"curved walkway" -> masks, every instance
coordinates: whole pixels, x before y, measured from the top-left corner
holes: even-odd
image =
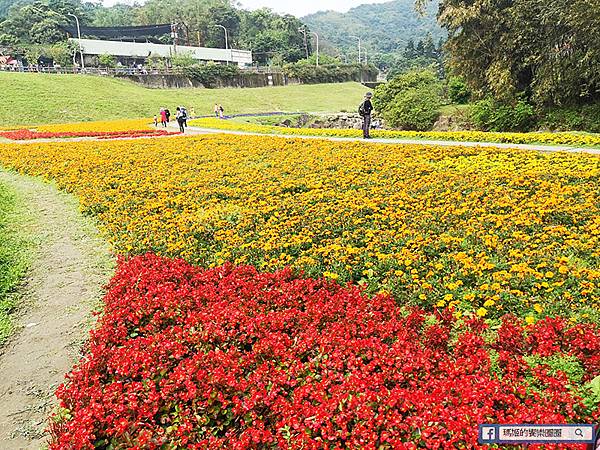
[[[53,395],[57,386],[64,381],[64,376],[79,358],[81,346],[86,339],[92,323],[91,311],[99,305],[103,287],[109,278],[113,263],[106,243],[100,239],[92,223],[80,215],[74,197],[59,192],[55,187],[36,179],[0,170],[0,180],[13,187],[29,214],[25,232],[34,239],[36,248],[23,289],[22,312],[15,320],[20,328],[6,346],[0,352],[0,449],[38,449],[44,445],[46,437],[44,432],[48,415],[56,403]]]
[[[404,144],[446,146],[481,147],[508,149],[535,150],[533,151],[551,152],[586,153],[600,155],[600,149],[594,148],[577,148],[570,146],[553,146],[538,144],[519,144],[484,142],[472,142],[416,139],[395,139],[377,138],[366,140],[360,138],[344,137],[317,136],[290,134],[267,134],[263,133],[205,128],[190,126],[186,130],[186,134],[190,135],[209,134],[230,134],[237,135],[270,136],[288,138],[317,139],[339,142],[361,142],[385,144]],[[169,126],[174,129],[178,129],[177,125],[171,122]]]
[[[577,147],[562,145],[526,144],[486,142],[458,141],[417,139],[402,139],[376,138],[366,141],[360,138],[348,137],[319,136],[295,134],[276,134],[207,128],[188,126],[184,135],[224,134],[254,136],[269,136],[286,138],[326,140],[337,142],[358,142],[403,145],[401,144],[440,146],[453,146],[474,147],[528,150],[546,152],[582,153],[600,155],[600,148]],[[13,141],[0,138],[0,143],[14,143],[23,144],[57,142],[97,141],[101,139],[90,137],[75,137],[73,138],[60,138]],[[152,139],[182,137],[181,133],[161,136],[149,136],[114,138],[109,140],[103,139],[101,141]],[[175,131],[179,131],[178,125],[173,121],[169,123],[169,128]]]

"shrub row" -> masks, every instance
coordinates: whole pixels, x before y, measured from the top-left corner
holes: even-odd
[[[376,81],[378,70],[373,66],[368,65],[350,64],[325,65],[315,66],[304,63],[286,64],[283,69],[286,76],[290,78],[294,78],[305,84],[331,83],[355,81]]]

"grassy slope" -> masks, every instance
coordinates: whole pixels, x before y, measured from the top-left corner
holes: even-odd
[[[0,116],[0,124],[7,126],[27,124],[57,123],[118,118],[152,117],[162,105],[174,110],[179,103],[194,109],[197,115],[212,114],[214,102],[222,103],[227,113],[263,112],[278,111],[337,112],[343,110],[354,110],[367,89],[358,83],[328,84],[246,89],[148,89],[129,81],[92,76],[7,73],[0,73],[0,85],[2,89]]]
[[[27,268],[27,250],[29,245],[18,231],[19,213],[18,200],[16,194],[6,185],[0,183],[0,345],[9,337],[13,330],[13,326],[10,315],[15,306],[16,298],[15,289],[23,277]]]

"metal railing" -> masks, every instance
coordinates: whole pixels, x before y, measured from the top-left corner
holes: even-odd
[[[0,70],[13,72],[36,73],[63,74],[72,74],[76,73],[98,75],[106,76],[125,75],[178,75],[183,73],[183,68],[163,68],[157,69],[144,67],[140,68],[136,67],[99,68],[93,67],[86,67],[84,70],[78,67],[36,66],[25,66],[3,65]]]
[[[88,74],[104,76],[131,75],[180,75],[184,74],[184,68],[152,68],[144,67],[140,68],[136,67],[99,68],[95,67],[87,67],[83,69],[74,66],[70,67],[46,66],[28,66],[0,65],[0,71],[31,73],[66,74]],[[248,73],[282,73],[282,69],[277,67],[270,67],[264,66],[255,67],[244,67],[240,68],[241,72]]]

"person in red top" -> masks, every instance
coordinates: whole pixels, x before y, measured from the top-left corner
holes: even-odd
[[[164,126],[162,127],[167,127],[167,117],[166,112],[164,108],[161,108],[160,110],[161,124]]]

